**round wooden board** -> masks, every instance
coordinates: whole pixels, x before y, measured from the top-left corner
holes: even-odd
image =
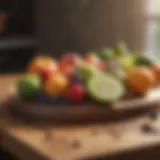
[[[138,97],[134,99],[127,99],[112,104],[104,105],[93,103],[88,103],[76,106],[67,104],[65,105],[58,105],[54,104],[52,105],[33,102],[26,102],[22,101],[17,98],[16,99],[16,94],[12,94],[11,97],[7,103],[7,105],[13,113],[15,113],[20,116],[27,119],[35,121],[52,122],[70,122],[74,123],[83,122],[87,123],[95,121],[95,122],[104,121],[110,121],[123,120],[128,118],[132,118],[151,111],[155,108],[159,107],[160,97],[160,88],[155,88],[157,89],[154,89],[150,92],[144,97]]]
[[[155,104],[149,105],[144,106],[146,107],[141,107],[141,105],[138,109],[137,107],[130,109],[126,109],[118,110],[114,108],[111,107],[113,106],[100,106],[92,104],[86,104],[77,106],[61,105],[50,105],[27,102],[23,102],[19,100],[15,99],[7,103],[8,107],[9,107],[11,112],[25,119],[34,121],[43,122],[60,122],[64,123],[65,122],[79,123],[107,121],[112,121],[123,120],[129,118],[131,118],[145,114],[153,110],[153,109],[159,107]]]

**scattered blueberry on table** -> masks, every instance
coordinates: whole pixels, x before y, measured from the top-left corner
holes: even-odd
[[[91,134],[92,136],[99,135],[99,130],[95,128],[94,128],[92,129],[91,130]]]
[[[147,123],[143,124],[141,127],[141,131],[146,134],[151,133],[153,133],[155,131],[151,125]]]
[[[74,140],[71,145],[72,145],[72,147],[76,149],[81,147],[81,145],[80,141],[76,140]]]
[[[149,116],[151,120],[157,120],[159,116],[159,111],[155,110],[157,111],[153,111],[149,113]]]
[[[47,130],[45,131],[44,132],[44,137],[46,141],[51,141],[53,138],[54,137],[52,131],[51,130]]]

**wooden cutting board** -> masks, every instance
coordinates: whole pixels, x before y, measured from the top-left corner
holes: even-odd
[[[154,159],[157,160],[160,156],[159,152],[160,142],[160,118],[156,122],[155,119],[153,124],[158,132],[143,133],[141,129],[142,125],[148,123],[149,120],[147,116],[145,116],[140,118],[122,122],[110,123],[102,123],[98,124],[69,126],[70,125],[60,126],[56,126],[52,125],[51,127],[45,129],[41,128],[22,125],[14,125],[10,123],[4,123],[2,128],[0,126],[1,138],[1,145],[9,151],[18,157],[22,160],[27,160],[31,159],[38,160],[102,160],[103,158],[109,160],[143,160],[141,159],[150,160]]]
[[[126,100],[126,99],[112,104],[104,105],[92,103],[89,103],[75,106],[73,105],[55,105],[57,104],[50,105],[33,102],[25,102],[20,100],[15,97],[10,98],[10,99],[7,104],[11,110],[13,112],[25,118],[36,121],[36,120],[46,122],[73,122],[77,123],[79,122],[108,121],[115,121],[137,116],[138,115],[143,114],[152,110],[154,110],[152,109],[159,106],[157,105],[160,101],[160,88],[156,88],[151,91],[144,97],[131,98]]]

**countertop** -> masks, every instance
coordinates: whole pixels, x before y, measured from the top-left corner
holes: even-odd
[[[1,138],[0,145],[11,152],[17,156],[22,160],[27,160],[31,159],[38,160],[67,160],[88,159],[98,157],[107,157],[113,159],[145,159],[159,159],[160,155],[159,153],[160,141],[159,130],[160,126],[160,122],[159,118],[154,124],[157,132],[146,134],[142,133],[141,127],[144,123],[148,123],[149,121],[148,117],[144,116],[129,121],[119,122],[112,124],[97,124],[87,125],[89,124],[74,126],[59,126],[55,125],[42,127],[38,126],[23,125],[19,123],[15,124],[8,121],[1,120],[0,125]],[[17,79],[20,75],[1,75],[0,78],[0,99],[1,103],[6,101],[8,98],[8,89],[15,83]]]

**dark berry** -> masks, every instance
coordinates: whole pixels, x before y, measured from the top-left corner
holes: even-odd
[[[150,113],[149,116],[151,120],[157,120],[159,115],[158,111],[154,111]]]
[[[36,97],[37,102],[45,104],[55,104],[57,100],[57,98],[54,98],[46,96],[43,92],[41,92],[37,94],[37,99]]]
[[[72,80],[72,84],[79,83],[83,83],[84,81],[82,76],[77,74],[73,74],[72,77],[71,82]]]
[[[48,130],[47,130],[45,131],[44,132],[44,137],[46,141],[48,141],[52,140],[53,136],[52,131]]]
[[[68,99],[66,97],[62,97],[57,99],[57,104],[61,105],[65,105],[69,104]]]
[[[55,97],[50,97],[41,92],[37,94],[37,99],[36,97],[37,102],[44,104],[48,104],[52,105],[56,104],[57,105],[67,104],[68,102],[67,103],[67,98],[63,97],[59,98]]]
[[[145,133],[152,133],[154,131],[151,125],[149,124],[143,124],[141,127],[142,132]]]
[[[91,133],[93,136],[95,135],[98,135],[99,134],[99,130],[97,129],[93,129],[92,128]]]
[[[73,141],[71,145],[72,145],[73,148],[80,148],[81,146],[81,145],[80,141],[76,140],[74,141]]]

